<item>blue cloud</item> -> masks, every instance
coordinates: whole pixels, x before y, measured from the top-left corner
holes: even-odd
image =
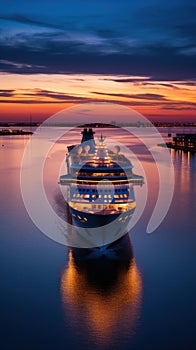
[[[163,2],[139,0],[135,3],[127,0],[118,1],[107,0],[103,2],[98,2],[74,0],[68,4],[63,0],[49,1],[41,1],[35,0],[30,3],[24,1],[12,2],[3,0],[0,18],[0,29],[1,33],[0,44],[1,59],[0,64],[0,71],[24,74],[31,73],[65,74],[70,73],[90,73],[149,76],[153,79],[167,80],[194,79],[195,44],[195,2],[191,0],[187,1],[167,0]]]

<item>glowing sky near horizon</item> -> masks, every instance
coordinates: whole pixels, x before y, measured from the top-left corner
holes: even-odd
[[[103,3],[75,0],[67,5],[64,1],[41,1],[35,0],[32,4],[24,1],[3,0],[0,15],[0,121],[29,120],[30,114],[32,119],[37,121],[42,120],[63,109],[75,104],[94,101],[104,101],[120,103],[134,109],[152,120],[191,121],[196,121],[195,111],[196,107],[195,98],[195,18],[194,14],[195,2],[191,0],[187,1],[167,0],[163,2],[141,0],[134,2],[124,0],[120,2],[107,0]]]

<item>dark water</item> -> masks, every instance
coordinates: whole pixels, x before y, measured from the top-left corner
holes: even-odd
[[[9,137],[1,139],[0,160],[1,181],[0,186],[1,205],[0,210],[0,274],[1,278],[0,299],[1,320],[0,325],[0,348],[4,350],[25,349],[114,349],[119,350],[168,349],[193,350],[196,342],[195,330],[196,326],[196,284],[195,280],[196,262],[196,159],[194,155],[171,150],[175,171],[175,190],[173,200],[167,216],[157,230],[151,234],[146,234],[146,227],[158,190],[156,176],[152,174],[153,166],[148,154],[142,154],[143,164],[149,174],[150,197],[142,217],[129,234],[106,250],[102,249],[102,258],[96,259],[100,249],[94,250],[69,249],[50,240],[38,230],[29,217],[23,204],[20,189],[20,162],[28,137],[21,136],[13,138]],[[55,149],[46,166],[46,170],[50,169],[50,163],[55,164],[55,155],[63,155],[65,147],[59,143],[59,149]],[[47,178],[48,188],[57,176],[56,171],[53,176]],[[132,144],[139,153],[136,140]],[[77,132],[73,135],[77,140]],[[116,140],[121,136],[116,134]],[[29,187],[34,182],[29,181]],[[70,143],[69,137],[65,142]]]

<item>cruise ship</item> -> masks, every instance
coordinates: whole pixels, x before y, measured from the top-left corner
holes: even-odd
[[[60,176],[59,183],[63,186],[67,186],[67,200],[71,217],[71,221],[74,226],[87,229],[94,228],[100,228],[102,233],[108,227],[113,232],[115,237],[118,238],[126,233],[126,227],[134,212],[136,205],[134,193],[134,186],[137,185],[141,186],[144,182],[144,178],[133,173],[133,164],[122,154],[119,146],[114,146],[112,150],[107,146],[106,141],[102,134],[95,140],[94,136],[95,132],[90,128],[84,128],[82,132],[82,139],[79,145],[68,146],[68,152],[66,156],[67,174]],[[113,226],[109,225],[113,222]]]

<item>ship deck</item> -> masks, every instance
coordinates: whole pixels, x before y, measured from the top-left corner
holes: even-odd
[[[104,185],[104,181],[99,181],[101,180],[105,180],[110,181],[115,185],[120,184],[124,184],[143,185],[144,183],[144,179],[142,176],[134,175],[130,176],[132,177],[128,177],[124,179],[123,180],[120,176],[119,178],[109,177],[102,178],[98,177],[86,177],[80,178],[74,177],[69,174],[65,175],[62,175],[60,178],[59,184],[63,185],[80,184],[97,185],[95,184]]]

